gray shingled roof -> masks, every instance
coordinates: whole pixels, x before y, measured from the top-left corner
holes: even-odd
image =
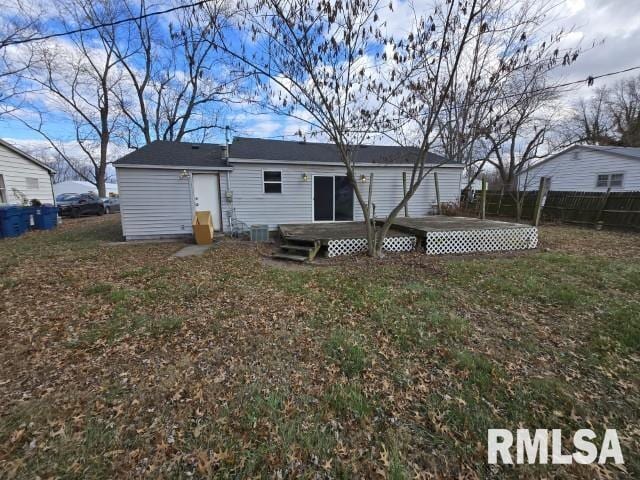
[[[578,149],[585,149],[611,153],[614,154],[628,157],[640,160],[640,147],[627,147],[607,146],[585,145],[580,145],[576,144],[565,149],[557,153],[547,156],[547,157],[523,170],[519,175],[523,175],[530,170],[538,167],[568,152]]]
[[[235,159],[267,160],[287,162],[301,161],[321,164],[341,162],[336,146],[332,144],[245,138],[234,138],[233,143],[229,146],[231,162]],[[134,151],[114,162],[115,165],[147,165],[170,166],[223,167],[228,166],[222,157],[222,146],[214,144],[197,144],[163,141],[155,141]],[[413,163],[419,149],[414,148],[406,148],[395,146],[371,146],[360,146],[356,156],[356,163],[401,164]],[[428,163],[439,164],[456,164],[435,153],[429,153]]]
[[[222,157],[222,147],[216,144],[175,142],[158,140],[151,143],[131,152],[114,162],[115,166],[122,165],[139,165],[172,166],[185,167],[189,166],[198,167],[227,167],[226,161]]]
[[[640,159],[640,147],[630,147],[608,146],[604,146],[584,145],[584,147],[594,150],[609,152],[636,158]]]
[[[260,139],[236,137],[230,147],[230,159],[257,159],[279,161],[302,161],[314,163],[320,163],[342,162],[335,144]],[[356,163],[404,164],[413,163],[418,153],[418,149],[394,146],[362,145],[357,152],[355,159]],[[433,153],[429,153],[428,163],[440,164],[445,163],[455,163],[447,161],[444,157]]]

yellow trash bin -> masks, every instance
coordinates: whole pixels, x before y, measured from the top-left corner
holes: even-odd
[[[192,225],[195,242],[199,245],[211,244],[213,239],[214,230],[211,213],[210,211],[196,211],[194,216]]]

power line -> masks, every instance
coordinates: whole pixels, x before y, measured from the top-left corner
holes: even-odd
[[[200,0],[200,1],[193,3],[169,8],[162,10],[147,13],[133,17],[129,17],[114,21],[80,28],[68,31],[55,33],[34,37],[11,41],[1,44],[0,48],[8,46],[23,44],[55,38],[70,35],[92,31],[102,28],[115,26],[134,21],[137,21],[156,16],[174,12],[184,9],[198,7],[210,2],[212,0]]]
[[[640,69],[640,66],[635,66],[620,70],[606,73],[594,76],[589,76],[584,79],[564,83],[556,85],[552,85],[529,91],[519,93],[507,94],[503,96],[483,100],[476,103],[485,103],[497,100],[520,96],[524,94],[539,93],[549,90],[555,90],[579,84],[585,83],[589,86],[591,86],[595,80],[602,78],[618,75]]]

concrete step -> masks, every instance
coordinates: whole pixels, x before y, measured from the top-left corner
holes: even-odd
[[[307,262],[309,259],[308,255],[297,255],[280,252],[279,252],[272,255],[272,258],[300,262]]]

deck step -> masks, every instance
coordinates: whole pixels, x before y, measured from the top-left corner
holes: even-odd
[[[304,252],[305,252],[308,256],[309,252],[313,251],[315,247],[312,245],[305,245],[287,244],[283,244],[279,247],[283,250],[290,250]]]
[[[279,252],[272,255],[273,258],[292,261],[301,262],[307,262],[309,259],[308,255],[297,255]]]

